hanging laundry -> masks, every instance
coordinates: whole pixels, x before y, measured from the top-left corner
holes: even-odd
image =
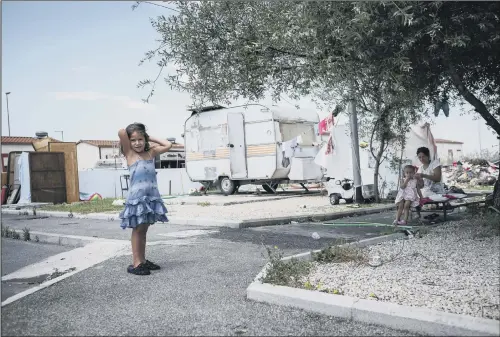
[[[327,132],[327,128],[326,126],[327,124],[325,119],[323,120],[321,120],[318,125],[318,134],[321,135],[322,135]]]
[[[318,129],[319,136],[320,135],[322,135],[326,133],[333,127],[334,123],[334,117],[331,115],[329,115],[329,116],[319,122]]]
[[[334,155],[334,149],[333,134],[331,133],[329,137],[328,142],[322,146],[315,158],[314,161],[316,164],[324,168],[327,168],[327,164],[328,160],[331,160],[331,156]]]
[[[333,141],[333,136],[334,135],[330,134],[328,141],[326,145],[325,155],[329,155],[333,153],[334,148]]]
[[[297,141],[297,137],[295,137],[292,139],[282,143],[282,147],[285,159],[286,158],[290,158],[293,156],[295,149],[298,145]]]
[[[327,168],[327,156],[325,155],[326,145],[323,145],[323,146],[318,152],[314,160],[315,164],[316,164],[321,167],[326,168]]]

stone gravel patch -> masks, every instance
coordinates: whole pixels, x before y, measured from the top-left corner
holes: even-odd
[[[257,219],[272,218],[297,215],[302,215],[323,214],[353,210],[368,207],[372,207],[383,206],[380,204],[370,204],[364,205],[359,208],[354,208],[353,205],[342,204],[334,206],[330,204],[328,197],[322,196],[303,196],[305,197],[290,198],[278,200],[267,200],[263,202],[258,202],[223,206],[207,204],[187,205],[177,205],[179,204],[166,205],[170,216],[186,218],[209,218],[213,220],[236,220]]]
[[[478,218],[470,218],[433,228],[430,233],[408,239],[390,241],[363,249],[369,262],[353,262],[320,264],[315,262],[313,270],[304,282],[308,281],[319,290],[324,289],[338,289],[345,295],[359,298],[383,301],[409,306],[424,307],[446,312],[500,320],[500,260],[500,216],[488,221]],[[379,264],[378,268],[368,265]]]

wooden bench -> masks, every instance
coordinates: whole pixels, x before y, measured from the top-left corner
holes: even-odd
[[[422,206],[419,206],[411,208],[410,217],[412,221],[413,219],[413,213],[417,213],[418,218],[421,218],[421,213],[435,213],[442,212],[443,214],[444,221],[448,220],[447,219],[448,214],[453,212],[455,208],[460,206],[454,205],[453,205],[449,202],[452,200],[445,200],[443,201],[432,201],[428,202],[423,206],[428,205],[435,205],[438,207],[431,209],[422,209]]]
[[[463,203],[455,204],[451,203],[456,200],[463,200],[467,198],[461,199],[451,199],[443,201],[432,201],[428,202],[424,205],[436,205],[437,207],[433,209],[424,209],[420,206],[413,208],[411,208],[410,217],[413,221],[413,213],[417,213],[419,219],[421,217],[421,213],[438,213],[442,212],[443,214],[444,221],[448,220],[447,219],[447,215],[454,212],[455,208],[466,206],[476,205],[483,204],[485,201],[472,201]]]

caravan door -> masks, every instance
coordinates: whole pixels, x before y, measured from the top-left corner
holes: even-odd
[[[247,176],[246,148],[245,137],[244,117],[242,113],[230,113],[227,115],[228,135],[228,142],[231,174],[231,178],[246,178]]]

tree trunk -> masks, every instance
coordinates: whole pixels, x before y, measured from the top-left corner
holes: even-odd
[[[493,207],[495,207],[499,212],[500,210],[500,168],[499,170],[499,174],[497,178],[497,180],[494,187],[493,196]]]
[[[376,160],[374,171],[374,185],[375,201],[376,203],[380,203],[379,183],[378,177],[379,177],[380,160],[379,158],[375,158]]]

